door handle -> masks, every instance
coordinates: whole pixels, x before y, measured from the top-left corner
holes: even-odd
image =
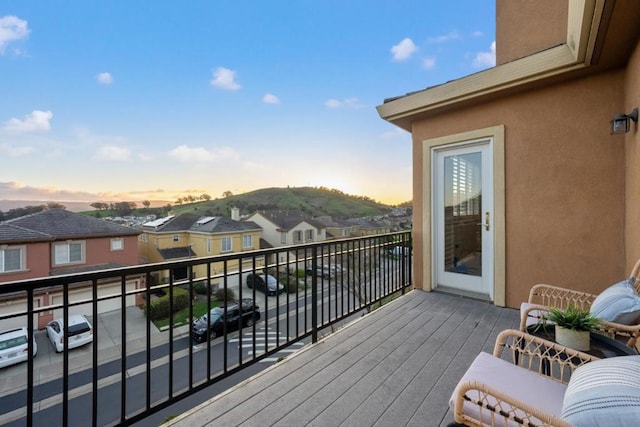
[[[490,230],[490,214],[491,213],[487,212],[485,214],[485,223],[478,223],[475,225],[480,226],[484,225],[484,226],[487,232],[488,231]]]

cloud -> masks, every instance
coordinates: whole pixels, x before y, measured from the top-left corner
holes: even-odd
[[[203,147],[190,147],[186,145],[181,145],[168,152],[168,156],[175,161],[184,162],[206,163],[226,159],[238,159],[239,157],[238,153],[231,147],[224,147],[212,149],[208,149]]]
[[[13,133],[25,133],[49,131],[51,127],[50,122],[53,116],[51,111],[34,110],[32,113],[25,115],[23,120],[12,118],[4,123],[3,128],[6,132]]]
[[[210,83],[213,86],[218,87],[222,89],[229,90],[237,90],[242,87],[235,81],[236,75],[236,71],[223,67],[218,67],[213,73],[213,77]]]
[[[425,58],[424,58],[422,63],[422,67],[427,70],[430,70],[435,68],[436,61],[434,57],[427,57]]]
[[[359,101],[359,99],[355,97],[350,97],[352,98],[347,98],[343,100],[330,99],[325,102],[325,106],[328,108],[335,109],[341,108],[354,109],[365,107]]]
[[[113,83],[113,78],[111,74],[107,72],[103,72],[96,75],[96,80],[101,84],[105,85],[109,85]]]
[[[410,38],[405,38],[399,43],[391,48],[391,51],[393,55],[393,61],[399,62],[404,61],[411,57],[412,54],[417,51],[418,48],[416,46]]]
[[[490,46],[490,52],[478,52],[475,57],[472,64],[476,68],[494,67],[496,63],[496,43],[497,42],[493,41]]]
[[[34,152],[35,152],[35,148],[31,147],[14,146],[10,144],[0,143],[0,153],[9,157],[18,157],[25,156]]]
[[[444,43],[452,40],[461,39],[461,35],[456,31],[452,31],[447,34],[428,38],[427,41],[429,43]]]
[[[472,37],[480,37],[484,36],[484,33],[481,31],[475,31],[472,33]]]
[[[129,149],[115,146],[108,145],[107,146],[100,147],[96,154],[94,155],[93,159],[97,160],[116,161],[127,161],[131,160],[131,153]]]
[[[27,21],[20,19],[16,16],[8,15],[0,18],[0,54],[4,54],[6,47],[10,42],[26,38],[30,32]]]
[[[280,101],[278,97],[277,96],[270,93],[268,93],[264,95],[262,99],[263,103],[270,104],[280,104]]]

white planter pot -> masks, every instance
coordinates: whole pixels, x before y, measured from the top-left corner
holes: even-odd
[[[556,325],[555,328],[555,339],[557,343],[576,350],[587,351],[590,349],[590,331],[578,331],[569,329]]]

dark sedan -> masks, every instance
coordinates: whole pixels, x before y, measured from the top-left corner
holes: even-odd
[[[278,282],[278,281],[274,276],[270,275],[260,274],[256,273],[256,274],[251,273],[247,275],[246,280],[247,287],[251,289],[255,286],[256,289],[268,295],[275,295],[284,292],[284,286]]]
[[[224,334],[225,326],[228,332],[244,327],[250,327],[261,318],[259,307],[254,303],[252,299],[243,299],[241,303],[235,302],[228,304],[226,308],[226,316],[224,307],[216,307],[211,309],[208,313],[193,321],[191,329],[191,335],[194,340],[201,342]]]

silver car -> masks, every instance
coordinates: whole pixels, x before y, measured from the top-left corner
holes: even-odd
[[[29,348],[28,341],[28,331],[26,327],[9,330],[0,333],[0,368],[27,361]],[[34,335],[33,344],[33,356],[37,355],[37,346]]]
[[[68,350],[85,345],[93,341],[93,333],[91,324],[84,315],[69,315],[68,334],[69,332],[68,343]],[[47,335],[55,348],[56,352],[62,352],[64,349],[64,319],[60,318],[52,321],[47,324],[46,329]]]

